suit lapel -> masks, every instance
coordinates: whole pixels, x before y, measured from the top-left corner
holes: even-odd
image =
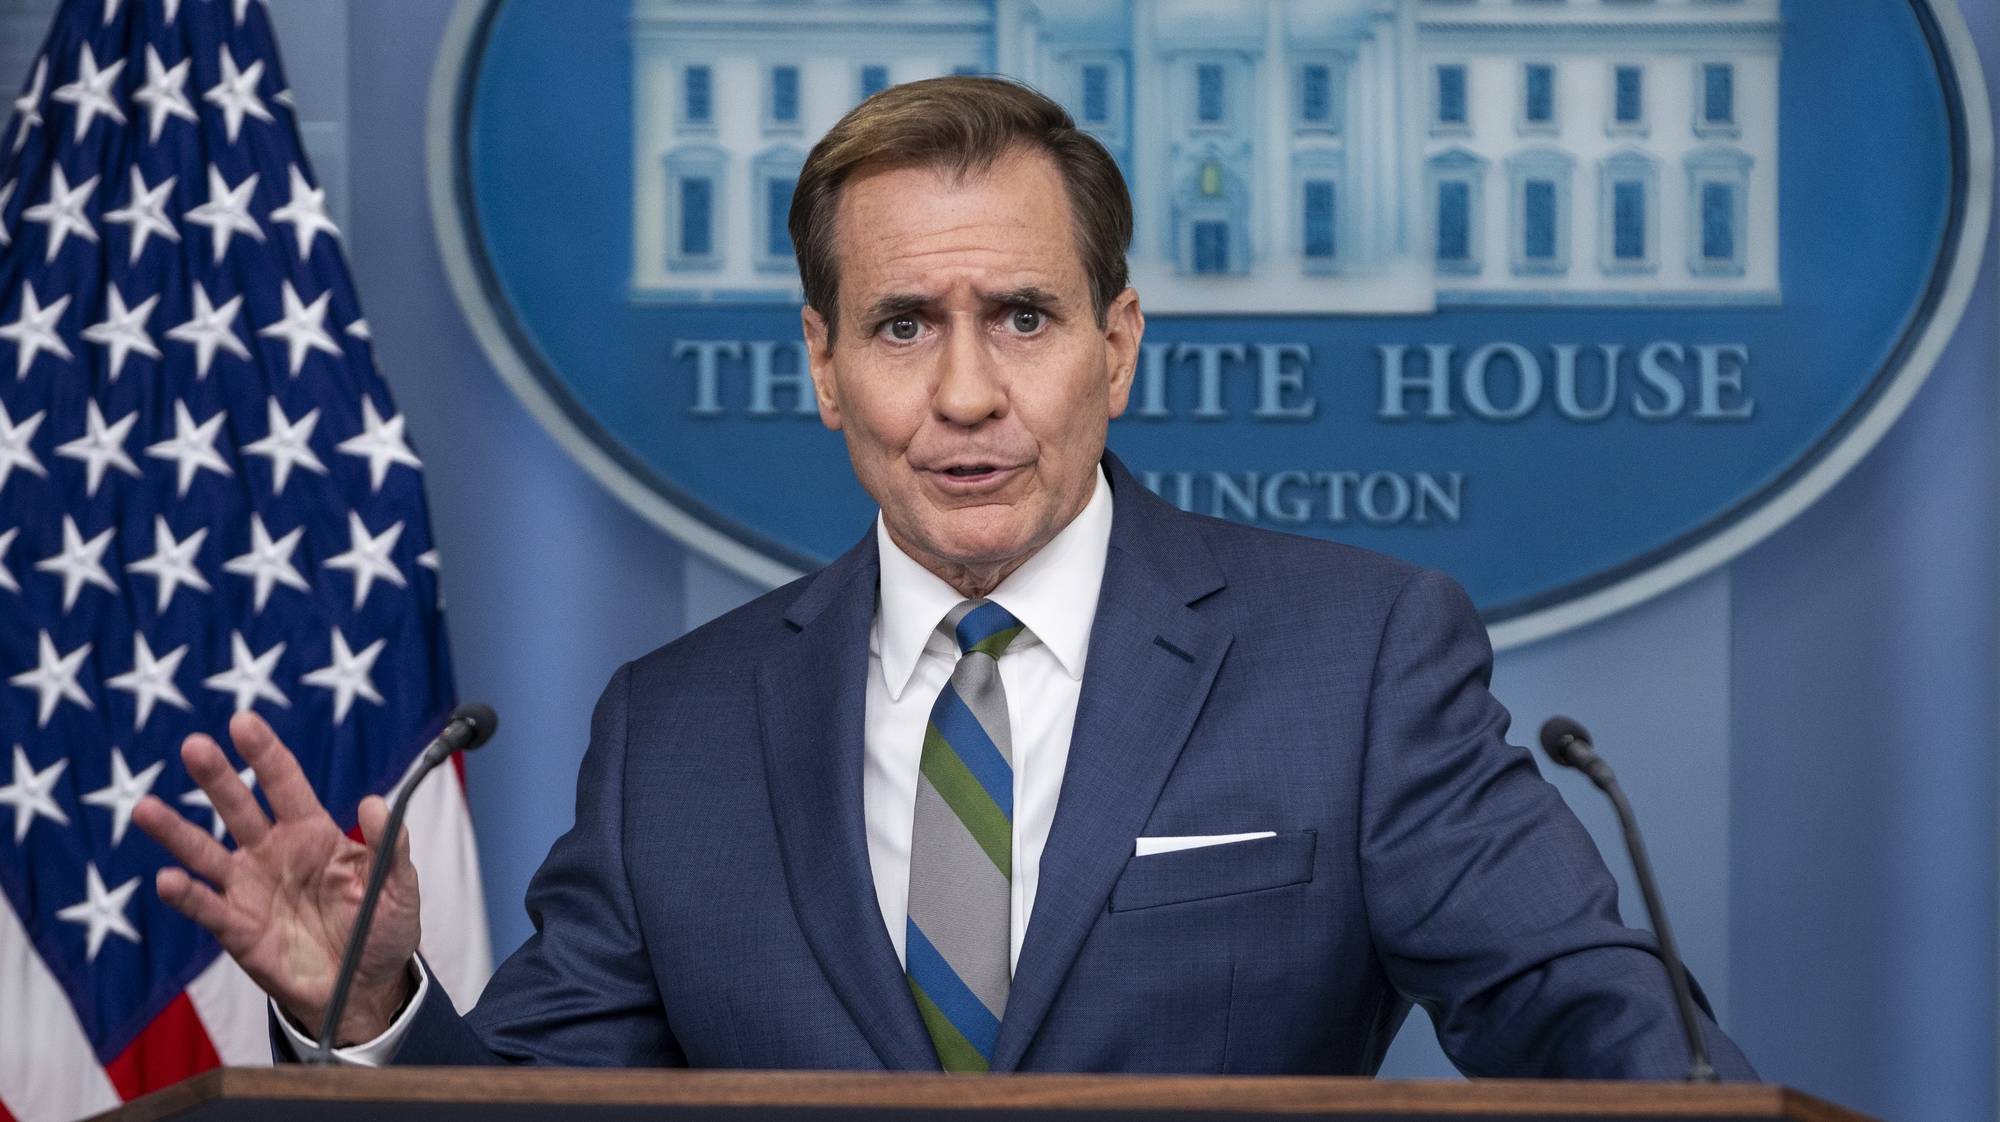
[[[758,690],[768,786],[793,906],[816,958],[838,996],[888,1069],[937,1069],[937,1059],[882,921],[867,851],[862,789],[868,634],[874,612],[878,571],[873,533],[816,577],[787,612],[786,623],[797,630],[759,667]]]
[[[1019,1065],[1108,897],[1208,695],[1232,636],[1189,606],[1223,584],[1203,541],[1188,530],[1188,520],[1145,490],[1112,456],[1105,460],[1115,495],[1114,525],[1068,760],[1051,832],[1041,863],[1035,902],[998,1038],[993,1070],[1012,1070]]]

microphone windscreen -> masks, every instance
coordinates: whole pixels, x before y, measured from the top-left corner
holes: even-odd
[[[1587,747],[1591,745],[1591,735],[1575,720],[1566,716],[1557,715],[1547,720],[1541,728],[1539,736],[1541,747],[1556,764],[1566,767],[1576,767],[1577,762],[1571,750],[1574,745],[1580,744]]]
[[[489,740],[497,729],[498,720],[496,711],[488,704],[481,702],[469,702],[460,705],[452,713],[447,723],[447,728],[451,723],[463,722],[470,726],[470,734],[459,750],[471,750],[479,747]]]

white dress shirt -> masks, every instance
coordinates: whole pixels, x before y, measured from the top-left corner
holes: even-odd
[[[1010,969],[1017,964],[1035,897],[1040,858],[1048,839],[1067,762],[1090,635],[1107,558],[1113,511],[1109,483],[1100,467],[1092,496],[1076,518],[988,595],[1025,627],[998,661],[1011,727],[1014,798]],[[959,656],[955,639],[940,627],[947,613],[965,598],[894,545],[878,513],[879,595],[870,635],[864,739],[863,800],[869,859],[880,910],[900,962],[904,958],[912,835],[923,735],[932,708]],[[430,984],[422,965],[413,962],[417,990],[395,1023],[374,1040],[335,1052],[343,1062],[376,1067],[391,1059]],[[280,1012],[278,1022],[301,1056],[314,1044]]]
[[[987,596],[1021,622],[1025,629],[997,661],[1010,719],[1014,791],[1010,966],[1017,963],[1035,896],[1040,860],[1049,835],[1068,756],[1089,639],[1107,557],[1112,518],[1111,490],[1100,468],[1093,495],[1082,512]],[[932,708],[960,656],[954,637],[940,626],[946,614],[965,598],[894,545],[878,515],[876,534],[880,564],[879,598],[869,643],[870,662],[865,710],[863,797],[869,859],[883,920],[900,961],[904,957],[911,849],[923,734]]]

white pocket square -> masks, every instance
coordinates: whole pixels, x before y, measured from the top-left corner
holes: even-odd
[[[1135,839],[1135,856],[1139,857],[1268,838],[1276,836],[1275,830],[1256,832],[1216,835],[1141,837]]]

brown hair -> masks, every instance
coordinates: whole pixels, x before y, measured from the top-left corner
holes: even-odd
[[[1116,163],[1098,140],[1081,131],[1061,105],[1022,83],[998,77],[952,76],[917,81],[885,89],[849,111],[814,147],[801,169],[787,219],[807,303],[825,317],[831,338],[837,313],[838,273],[834,221],[845,182],[862,167],[936,167],[958,178],[985,170],[1008,151],[1023,148],[1048,155],[1056,165],[1067,192],[1079,254],[1091,284],[1095,310],[1100,326],[1112,301],[1127,287],[1126,251],[1132,237],[1132,207],[1125,183]]]

